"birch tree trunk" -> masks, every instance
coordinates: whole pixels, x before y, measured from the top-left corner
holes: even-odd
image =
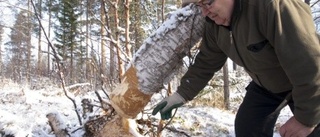
[[[106,40],[105,35],[106,37],[105,25],[106,18],[104,17],[106,16],[105,13],[105,4],[103,0],[100,1],[101,7],[100,15],[101,21],[100,31],[101,37],[101,46],[100,44],[101,48],[101,74],[106,75],[106,47],[105,49],[106,44]]]
[[[86,0],[86,5],[85,9],[86,7],[85,15],[86,17],[85,22],[85,26],[86,30],[85,33],[85,37],[86,53],[86,59],[89,59],[89,22],[90,24],[89,19],[89,14],[90,16],[89,12],[91,11],[89,11],[91,4],[89,1],[90,0]],[[86,60],[85,71],[86,69],[85,74],[85,78],[91,82],[89,83],[93,83],[91,81],[89,69],[89,62],[87,61]]]
[[[104,122],[105,126],[100,130],[93,134],[98,137],[102,137],[133,136],[137,135],[133,122],[136,122],[130,118],[136,117],[143,109],[150,100],[151,96],[162,88],[164,83],[169,82],[171,76],[178,67],[182,66],[182,59],[186,56],[190,49],[200,41],[203,33],[204,19],[200,14],[200,10],[196,5],[191,5],[178,10],[171,14],[170,18],[165,21],[150,37],[146,39],[134,56],[129,68],[125,73],[120,83],[110,95],[110,102],[117,114],[113,120]],[[101,120],[96,120],[98,125],[101,125]]]
[[[141,111],[150,100],[151,96],[162,88],[164,83],[169,82],[171,74],[175,71],[175,69],[181,66],[183,57],[189,52],[191,47],[200,41],[203,31],[204,18],[199,15],[200,11],[196,5],[190,5],[173,13],[170,18],[165,21],[160,28],[148,38],[144,42],[134,56],[130,66],[126,72],[121,82],[111,94],[110,96],[112,105],[117,112],[119,114],[123,117],[130,118],[135,118],[137,114]]]
[[[50,34],[51,28],[51,22],[52,12],[51,14],[52,10],[51,12],[52,6],[52,0],[48,0],[48,15],[49,13],[48,17],[49,15],[48,19],[49,17],[48,22],[48,31],[47,29],[48,34],[48,38],[52,37],[51,36],[51,32]],[[50,45],[48,42],[47,47],[48,52],[47,55],[47,74],[51,79],[50,71],[51,73],[50,61],[51,63],[50,55],[51,51],[50,50]]]

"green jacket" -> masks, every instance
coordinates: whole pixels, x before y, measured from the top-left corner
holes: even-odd
[[[300,0],[235,0],[235,4],[230,27],[218,26],[212,21],[207,21],[205,25],[205,31],[199,53],[198,53],[194,64],[190,66],[187,72],[183,77],[177,92],[187,100],[192,100],[207,83],[211,79],[215,72],[221,69],[228,57],[236,63],[244,68],[256,83],[272,92],[277,93],[292,90],[293,98],[295,105],[294,115],[297,120],[308,126],[314,126],[320,122],[320,49],[319,38],[317,34],[309,6]]]

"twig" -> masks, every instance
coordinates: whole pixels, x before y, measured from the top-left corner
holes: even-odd
[[[157,135],[157,136],[165,129],[169,129],[167,127],[172,121],[176,114],[177,110],[177,108],[176,108],[174,113],[171,119],[163,126],[161,125],[163,125],[162,120],[159,122],[159,125],[156,125],[152,124],[152,125],[157,127],[158,128]],[[150,132],[146,132],[145,135],[149,133]]]
[[[177,132],[177,133],[185,135],[187,137],[192,137],[186,133],[187,132],[177,130],[177,129],[170,127],[165,127],[162,129],[166,129],[169,130],[173,132]],[[158,125],[152,124],[152,126],[158,127]]]
[[[165,120],[161,120],[160,119],[159,124],[157,127],[158,131],[157,132],[157,137],[161,137],[161,131],[163,130],[164,126],[163,127],[164,121]]]
[[[108,106],[107,105],[103,100],[100,95],[96,90],[95,92],[96,96],[97,96],[102,109],[107,112],[108,110]]]
[[[179,108],[176,108],[174,113],[172,117],[165,125],[158,133],[161,133],[163,129],[167,128],[167,127],[172,121],[175,116],[178,109]]]
[[[101,89],[108,99],[110,100],[110,98],[106,91],[105,91],[103,87]],[[103,83],[103,80],[102,81]]]
[[[166,127],[166,129],[170,130],[170,131],[179,133],[185,135],[187,137],[192,137],[183,131],[180,131],[174,128],[170,127]]]
[[[310,6],[310,7],[314,7],[318,2],[320,2],[319,0],[317,1]]]
[[[74,133],[81,129],[83,129],[83,127],[80,127],[71,132],[72,133]]]

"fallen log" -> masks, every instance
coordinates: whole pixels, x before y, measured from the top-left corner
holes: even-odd
[[[68,132],[66,131],[66,127],[64,123],[60,117],[58,113],[48,113],[46,116],[48,119],[49,124],[56,137],[66,137],[68,136]]]

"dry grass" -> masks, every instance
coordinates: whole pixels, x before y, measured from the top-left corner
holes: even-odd
[[[204,106],[215,107],[220,109],[224,109],[225,108],[223,90],[213,89],[212,89],[208,91],[202,91],[199,96],[192,100],[189,104],[192,106]]]
[[[225,110],[224,94],[224,90],[222,85],[214,84],[211,87],[203,90],[191,101],[187,104],[193,106],[200,106],[215,107],[220,109]],[[229,97],[230,105],[230,111],[232,112],[236,112],[238,107],[241,103],[243,99],[245,91],[244,89],[238,89],[239,85],[240,86],[243,88],[245,87],[242,85],[236,84],[232,84],[234,85],[230,85],[229,90],[230,88],[230,99]]]

